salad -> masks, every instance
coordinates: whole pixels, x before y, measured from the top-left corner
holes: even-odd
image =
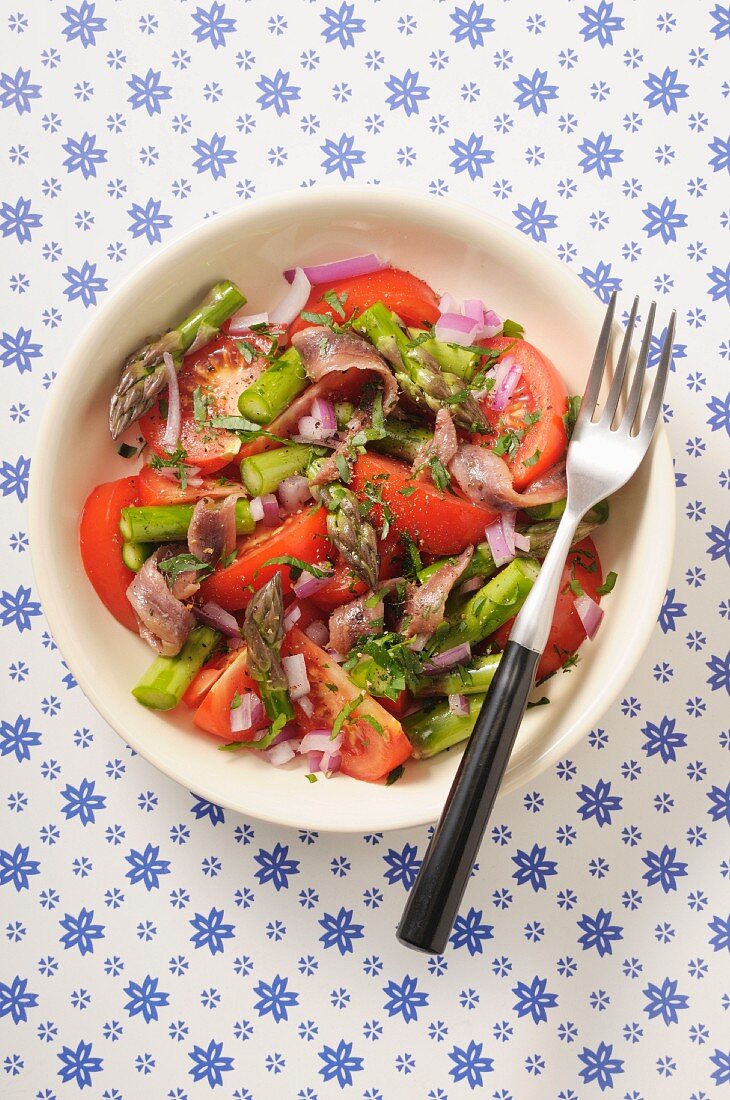
[[[189,708],[195,726],[220,740],[225,751],[253,752],[277,766],[301,759],[309,781],[342,773],[362,780],[394,782],[408,758],[428,758],[468,738],[517,613],[532,587],[566,504],[565,452],[578,407],[552,363],[523,336],[523,328],[474,299],[459,303],[416,276],[370,255],[285,272],[288,291],[269,313],[247,314],[244,296],[231,281],[219,282],[190,316],[128,357],[110,402],[109,425],[122,457],[142,460],[137,473],[94,487],[80,515],[80,550],[88,578],[109,612],[157,654],[132,692],[141,705],[158,710]],[[616,579],[604,573],[589,532],[609,516],[605,502],[584,517],[567,563],[548,644],[538,667],[538,680],[573,667],[584,639],[594,637],[602,618],[601,599]]]

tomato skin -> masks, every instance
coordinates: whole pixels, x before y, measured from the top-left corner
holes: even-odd
[[[240,610],[248,604],[251,594],[250,585],[260,589],[277,571],[281,572],[283,591],[285,595],[292,589],[289,566],[267,564],[272,557],[290,555],[313,564],[322,563],[331,552],[326,533],[326,512],[316,504],[289,517],[278,528],[265,528],[261,523],[255,532],[240,542],[237,558],[230,566],[218,569],[201,584],[200,597],[203,602],[211,600],[229,611]]]
[[[339,322],[349,319],[356,309],[359,314],[379,300],[388,308],[399,316],[406,324],[412,327],[435,324],[440,314],[438,296],[428,284],[410,272],[400,269],[394,268],[313,286],[304,311],[328,316]],[[344,318],[322,297],[332,289],[338,296],[347,295],[342,308],[345,314]],[[297,318],[289,328],[289,339],[295,333],[316,323]]]
[[[512,473],[514,488],[519,492],[555,465],[565,452],[567,445],[566,432],[562,417],[567,408],[567,390],[556,368],[540,351],[527,341],[498,336],[478,341],[481,346],[509,353],[522,368],[522,376],[503,413],[495,412],[491,404],[491,395],[487,394],[479,403],[496,434],[491,436],[474,434],[472,440],[491,447],[506,429],[524,427],[519,411],[533,412],[539,408],[542,413],[539,421],[528,428],[514,458],[506,460]],[[537,449],[542,453],[532,465],[524,465],[534,455]]]
[[[268,719],[263,715],[259,722],[249,730],[234,734],[230,727],[230,718],[231,704],[236,694],[242,695],[247,692],[253,692],[258,695],[258,688],[247,672],[247,650],[243,648],[237,651],[205,696],[194,717],[195,724],[200,728],[229,742],[236,741],[244,742],[253,740],[256,731],[268,725]]]
[[[407,715],[413,704],[413,698],[408,690],[404,690],[399,693],[398,697],[394,700],[387,697],[377,697],[377,700],[391,715],[399,720]]]
[[[223,335],[186,357],[178,374],[181,408],[181,427],[179,444],[186,453],[186,464],[200,468],[203,474],[214,473],[229,464],[240,451],[240,438],[227,430],[205,427],[195,420],[193,394],[197,386],[208,399],[208,415],[238,415],[238,398],[241,392],[256,379],[268,364],[263,357],[253,358],[251,364],[246,363],[233,338]],[[163,443],[167,422],[157,402],[140,420],[140,429],[146,441],[155,452],[163,457],[168,453]],[[262,351],[267,349],[271,341],[262,342],[260,337],[251,336],[248,340]]]
[[[121,509],[138,503],[138,482],[135,476],[97,485],[89,495],[82,509],[79,531],[79,545],[85,572],[100,599],[119,623],[137,633],[136,617],[125,593],[135,574],[123,562],[121,552],[123,540],[119,528]]]
[[[575,653],[586,639],[585,629],[575,607],[575,596],[569,588],[565,591],[571,580],[573,570],[585,593],[599,604],[602,597],[596,592],[603,582],[602,566],[593,540],[588,537],[575,546],[569,554],[562,577],[551,630],[546,647],[537,668],[536,680],[540,681],[560,669],[568,656]],[[509,620],[491,637],[501,648],[505,646],[514,620]],[[594,554],[596,566],[594,573],[586,568],[584,554]]]
[[[362,499],[366,499],[365,484],[370,481],[380,488],[382,498],[393,514],[392,525],[396,530],[411,537],[421,551],[438,557],[458,554],[468,546],[483,541],[485,529],[497,516],[496,512],[451,494],[439,492],[431,482],[413,480],[409,468],[403,463],[389,457],[368,453],[358,457],[353,473],[351,488]],[[382,525],[381,509],[376,505],[371,512],[377,528]],[[401,490],[416,490],[407,496],[403,496]]]
[[[193,503],[205,497],[220,498],[234,490],[243,488],[239,483],[221,477],[201,478],[203,484],[196,487],[188,485],[183,490],[177,478],[170,480],[149,465],[143,465],[138,475],[139,499],[141,505],[146,506]]]
[[[366,781],[375,781],[382,778],[411,755],[411,746],[399,722],[375,700],[366,694],[352,719],[345,723],[341,753],[342,761],[341,769],[344,774]],[[298,726],[307,731],[331,725],[344,704],[357,698],[362,693],[352,683],[346,673],[319,647],[295,626],[287,633],[282,651],[286,655],[303,654],[311,688],[309,697],[314,707],[312,716],[306,715],[297,701],[294,705]],[[382,733],[377,732],[363,717],[369,714],[382,728]]]

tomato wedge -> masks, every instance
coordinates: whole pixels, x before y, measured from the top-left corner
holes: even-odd
[[[562,418],[567,408],[567,390],[556,368],[540,351],[527,341],[500,336],[478,341],[481,346],[509,353],[522,368],[521,378],[502,413],[493,410],[491,394],[487,394],[479,403],[493,431],[493,435],[473,435],[473,441],[483,443],[492,448],[499,437],[508,431],[524,431],[524,436],[512,458],[504,456],[512,473],[514,489],[520,491],[552,467],[564,454],[567,444],[566,430]],[[524,414],[535,414],[539,409],[540,419],[525,430]]]
[[[375,781],[382,778],[411,755],[411,746],[399,722],[375,700],[355,687],[345,672],[319,647],[295,626],[286,635],[282,652],[286,655],[303,654],[311,688],[309,697],[314,709],[311,716],[305,713],[298,702],[294,704],[297,722],[302,729],[309,730],[331,726],[338,714],[346,704],[352,703],[362,695],[362,700],[343,724],[342,772],[360,780]]]
[[[230,651],[216,655],[203,666],[196,675],[182,697],[182,701],[189,709],[195,709],[199,706],[210,689],[236,657],[238,652]]]
[[[268,724],[268,720],[263,714],[260,721],[249,730],[233,733],[230,726],[231,705],[235,696],[250,692],[258,693],[257,687],[247,670],[247,651],[244,647],[236,653],[233,659],[225,668],[205,696],[194,717],[194,722],[198,727],[227,741],[250,741],[254,739],[255,732]]]
[[[183,490],[176,475],[173,479],[166,477],[159,471],[148,465],[143,465],[138,475],[139,500],[142,505],[160,505],[193,503],[205,497],[222,498],[231,492],[242,489],[240,482],[232,481],[222,476],[218,477],[194,478],[194,482],[199,480],[203,483],[199,485],[188,485]]]
[[[437,322],[439,315],[439,298],[428,284],[410,272],[400,269],[393,268],[314,286],[305,307],[305,311],[330,317],[338,323],[348,319],[356,312],[360,313],[376,302],[381,301],[408,325],[415,327],[426,327]],[[300,330],[318,322],[306,321],[299,317],[289,327],[289,337]],[[333,290],[343,304],[338,312],[323,296],[329,295]]]
[[[601,599],[597,591],[603,582],[602,567],[596,547],[591,538],[585,538],[570,551],[562,577],[551,630],[545,650],[538,665],[536,679],[541,680],[560,669],[586,639],[585,629],[575,607],[575,595],[569,586],[572,580],[578,581],[584,592],[599,604]],[[513,620],[509,620],[493,636],[493,640],[502,648],[506,645]]]
[[[450,493],[441,492],[430,482],[413,480],[408,466],[392,458],[368,453],[358,457],[353,473],[351,488],[363,500],[377,498],[386,507],[393,529],[413,539],[421,551],[438,556],[447,556],[460,553],[469,545],[483,541],[486,526],[496,518],[497,513]],[[381,528],[383,520],[383,507],[376,503],[370,511],[377,527]]]
[[[121,509],[138,503],[138,482],[136,477],[128,477],[98,485],[91,492],[84,505],[81,516],[79,533],[80,551],[85,571],[98,596],[118,622],[136,633],[137,627],[135,614],[126,596],[126,591],[135,574],[125,565],[121,557],[122,539],[119,529]]]
[[[254,533],[240,542],[237,559],[229,566],[219,569],[203,582],[200,589],[200,597],[203,602],[212,600],[231,612],[247,606],[252,590],[262,587],[277,571],[281,572],[283,590],[285,594],[291,590],[292,584],[289,566],[268,564],[272,558],[290,555],[312,564],[322,563],[331,552],[326,533],[326,511],[315,505],[288,517],[278,528],[266,528],[260,523]]]
[[[221,336],[185,358],[178,376],[181,407],[181,427],[179,445],[185,452],[187,465],[199,467],[204,474],[214,473],[230,463],[240,449],[240,437],[228,431],[209,427],[195,419],[194,393],[198,388],[206,403],[207,417],[238,415],[238,398],[241,392],[256,379],[268,364],[263,355],[254,357],[247,363],[234,338]],[[166,418],[159,402],[140,419],[140,429],[145,439],[155,452],[162,457],[169,453],[163,442],[166,426]],[[268,338],[253,335],[246,340],[263,353],[272,344]]]

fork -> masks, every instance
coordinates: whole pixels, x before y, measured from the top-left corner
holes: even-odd
[[[406,946],[439,955],[444,950],[524,714],[540,656],[546,646],[564,566],[578,523],[590,508],[622,487],[635,473],[648,450],[660,414],[671,359],[676,317],[673,311],[660,354],[658,368],[643,418],[639,413],[657,303],[651,303],[633,378],[623,411],[618,410],[627,374],[639,299],[634,300],[608,395],[602,409],[598,403],[611,347],[616,297],[614,292],[609,302],[591,369],[567,453],[567,503],[552,544],[533,587],[513,625],[511,633],[479,715],[398,927],[397,938]]]

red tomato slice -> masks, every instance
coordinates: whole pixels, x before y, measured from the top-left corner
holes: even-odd
[[[206,694],[194,717],[194,722],[198,727],[227,741],[250,741],[254,739],[254,733],[269,723],[265,716],[251,729],[243,732],[233,733],[230,727],[231,704],[236,694],[241,695],[247,692],[253,692],[258,695],[258,688],[247,672],[247,652],[244,648],[236,652],[235,656]]]
[[[237,559],[229,566],[218,570],[203,582],[200,589],[200,597],[203,602],[212,600],[231,612],[247,606],[252,590],[262,587],[277,571],[281,571],[284,594],[291,590],[292,584],[288,565],[268,565],[271,558],[289,555],[312,564],[322,563],[332,551],[326,535],[326,511],[315,505],[289,517],[277,528],[267,528],[260,524],[255,532],[240,542]]]
[[[368,453],[358,457],[353,473],[351,488],[362,499],[368,499],[368,493],[379,495],[390,512],[392,525],[395,530],[412,538],[422,552],[441,557],[458,554],[469,545],[483,541],[486,526],[496,518],[497,513],[449,493],[440,492],[431,482],[413,480],[406,464],[388,457]],[[378,529],[382,524],[382,508],[376,503],[371,513]]]
[[[478,341],[481,346],[508,352],[522,368],[522,374],[505,410],[500,413],[493,409],[489,393],[480,403],[485,416],[495,431],[495,435],[473,435],[472,440],[492,447],[499,436],[508,430],[524,430],[524,414],[541,410],[541,419],[527,429],[514,458],[506,460],[512,473],[514,488],[520,491],[543,474],[561,458],[567,446],[566,432],[562,417],[567,407],[567,390],[557,370],[541,352],[527,341],[500,336]],[[539,451],[537,459],[528,466],[535,455]]]
[[[403,690],[395,700],[385,697],[377,697],[377,700],[391,715],[400,720],[408,714],[413,704],[413,698],[408,690]]]
[[[350,318],[355,312],[360,313],[379,300],[410,326],[428,326],[436,322],[440,314],[438,297],[428,284],[408,271],[395,268],[314,286],[305,307],[305,311],[328,316],[339,322]],[[339,297],[346,295],[342,308],[344,317],[325,300],[323,296],[333,290]],[[304,328],[316,323],[297,318],[289,328],[289,337]]]
[[[411,746],[399,722],[375,700],[355,687],[345,672],[327,654],[295,626],[287,634],[282,651],[286,655],[303,654],[311,688],[309,698],[313,705],[312,716],[305,714],[298,702],[294,703],[297,722],[301,728],[308,731],[317,728],[330,727],[345,704],[352,702],[364,693],[362,701],[343,725],[342,764],[343,773],[362,780],[374,781],[382,778],[411,755]],[[367,721],[368,717],[373,720],[374,725]]]
[[[225,653],[217,654],[202,667],[196,675],[182,697],[182,702],[192,710],[200,705],[208,691],[237,656],[237,652],[230,651]]]
[[[575,653],[586,639],[585,629],[575,607],[575,595],[569,587],[571,580],[577,580],[585,593],[599,604],[601,598],[597,591],[603,582],[602,566],[594,543],[591,538],[586,538],[570,551],[562,577],[551,630],[545,650],[538,665],[536,679],[541,680],[560,669],[569,657]],[[491,637],[502,648],[506,645],[513,620],[506,623]]]
[[[185,358],[178,376],[181,406],[181,420],[180,445],[186,453],[186,464],[200,468],[204,474],[214,473],[230,463],[240,450],[240,440],[238,436],[226,430],[209,427],[195,420],[193,393],[199,387],[207,402],[207,416],[239,415],[238,398],[241,392],[255,380],[268,364],[262,356],[254,358],[247,364],[233,337],[221,336],[212,342]],[[155,452],[163,457],[169,453],[163,443],[167,419],[162,415],[159,401],[140,421],[140,431]],[[268,337],[253,336],[245,338],[262,352],[268,350],[271,343]]]
[[[202,485],[194,486],[188,485],[183,490],[177,477],[171,480],[150,466],[144,464],[138,474],[139,498],[141,505],[160,505],[193,503],[205,497],[221,498],[233,491],[242,489],[240,482],[232,481],[222,476],[201,478]]]
[[[135,574],[124,565],[121,555],[122,539],[119,529],[120,516],[122,508],[138,504],[138,485],[136,477],[127,477],[117,481],[101,484],[92,490],[84,505],[81,516],[79,533],[80,551],[85,571],[98,596],[114,617],[123,625],[136,632],[137,627],[135,614],[126,596],[126,591]]]

